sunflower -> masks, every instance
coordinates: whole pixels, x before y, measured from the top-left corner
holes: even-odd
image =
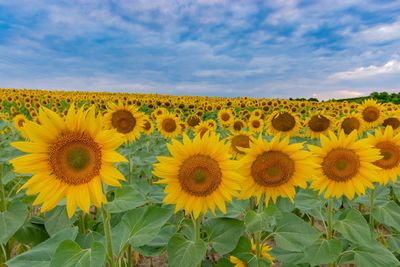
[[[263,193],[266,192],[266,204],[271,199],[275,202],[278,196],[287,197],[293,201],[295,194],[295,187],[298,186],[304,189],[307,185],[307,179],[312,177],[316,164],[312,154],[303,149],[303,143],[289,144],[289,136],[282,139],[279,133],[269,142],[261,139],[261,134],[258,139],[251,143],[249,149],[242,149],[246,154],[240,160],[241,167],[239,171],[245,178],[243,181],[240,196],[243,200],[255,195],[259,201]]]
[[[304,122],[305,127],[306,131],[306,135],[312,138],[319,138],[320,134],[325,134],[330,130],[332,129],[333,125],[333,121],[328,115],[319,113],[311,116]]]
[[[221,125],[232,125],[234,118],[233,112],[231,110],[223,109],[218,112],[218,119]]]
[[[157,127],[162,136],[166,137],[167,138],[174,138],[181,133],[182,129],[179,119],[173,114],[168,112],[166,112],[166,113],[157,117]]]
[[[232,131],[230,132],[241,132],[246,126],[246,124],[244,120],[240,119],[235,119],[231,126],[230,130]]]
[[[311,187],[318,190],[321,195],[325,191],[325,198],[334,197],[339,198],[344,195],[349,199],[353,199],[355,193],[359,195],[364,194],[365,190],[373,187],[373,182],[377,181],[377,171],[381,169],[373,164],[382,158],[378,149],[374,148],[369,144],[367,139],[357,140],[357,133],[355,130],[346,136],[342,130],[337,137],[333,132],[329,132],[329,137],[322,135],[320,138],[322,147],[311,145],[308,146],[312,153],[317,156],[319,166],[312,182]]]
[[[250,133],[241,131],[242,132],[237,133],[233,135],[228,138],[229,140],[231,150],[231,154],[232,154],[236,157],[240,157],[244,155],[246,153],[241,149],[245,148],[245,149],[250,147],[250,143],[253,142],[253,138]]]
[[[339,131],[343,131],[345,134],[349,134],[355,130],[358,134],[362,133],[365,127],[362,118],[360,114],[354,113],[355,114],[350,114],[342,118],[338,123],[338,127]]]
[[[382,169],[379,172],[380,183],[384,185],[390,180],[395,183],[399,174],[400,176],[400,133],[394,134],[391,126],[389,126],[384,129],[386,130],[379,129],[375,130],[375,135],[368,134],[368,139],[371,145],[376,148],[380,150],[380,154],[384,157],[383,158],[374,162],[374,164]]]
[[[382,105],[378,103],[374,100],[372,99],[368,99],[363,102],[358,108],[358,110],[361,115],[364,122],[367,126],[368,128],[372,128],[379,125],[383,122],[384,117],[383,116],[383,109]]]
[[[250,131],[255,132],[262,132],[264,125],[264,121],[259,117],[255,117],[253,116],[249,118],[248,125]]]
[[[282,112],[277,112],[276,110],[268,119],[268,132],[272,135],[278,134],[279,133],[290,136],[294,136],[298,134],[300,127],[300,123],[298,118],[290,113],[286,111]]]
[[[193,127],[193,128],[199,124],[201,122],[201,118],[195,114],[193,115],[189,115],[186,120],[186,123],[187,127]]]
[[[275,258],[271,255],[268,253],[270,252],[272,248],[265,244],[260,244],[260,257],[268,260],[271,262],[271,266],[273,265]],[[234,264],[234,267],[247,267],[247,264],[243,262],[238,258],[234,256],[230,256],[229,258],[230,262]],[[256,245],[254,241],[252,239],[251,242],[251,251],[253,255],[256,255]]]
[[[140,111],[139,113],[136,108],[132,106],[126,106],[121,104],[117,105],[113,103],[110,103],[107,112],[104,117],[104,123],[107,129],[114,129],[118,132],[124,135],[127,141],[134,141],[139,138],[141,133],[143,130],[144,121],[143,120],[143,115]]]
[[[400,116],[399,112],[388,112],[388,114],[386,115],[384,120],[382,124],[384,127],[391,126],[394,132],[398,132],[400,129]]]
[[[240,188],[239,184],[242,178],[237,172],[238,166],[237,162],[230,159],[229,145],[219,140],[219,136],[213,134],[200,136],[198,134],[192,141],[185,133],[183,136],[183,144],[174,139],[167,147],[172,156],[168,157],[157,157],[159,163],[155,163],[153,174],[161,179],[157,183],[166,184],[164,203],[169,204],[176,204],[175,210],[178,211],[183,208],[187,214],[191,212],[196,219],[200,213],[205,214],[209,208],[214,214],[216,206],[224,213],[226,213],[225,201],[230,202]]]
[[[27,137],[25,128],[24,127],[25,123],[29,120],[22,114],[17,114],[13,119],[13,123],[14,127],[18,130],[23,137]]]
[[[94,108],[85,111],[81,108],[76,111],[72,104],[64,120],[54,112],[46,108],[41,109],[39,115],[40,124],[28,121],[25,126],[29,142],[13,142],[12,146],[24,152],[31,153],[9,161],[13,164],[15,172],[27,174],[34,174],[20,189],[27,189],[26,193],[29,195],[38,194],[33,205],[42,204],[41,212],[52,210],[65,196],[67,205],[68,216],[72,217],[77,206],[87,214],[91,203],[98,207],[106,201],[102,188],[102,182],[114,186],[120,186],[119,180],[125,180],[124,176],[112,165],[117,162],[126,162],[126,159],[114,150],[124,142],[123,135],[117,133],[113,130],[102,130],[101,125],[101,118],[95,116]]]
[[[150,135],[154,130],[154,126],[150,119],[146,116],[143,119],[143,131],[145,135]]]

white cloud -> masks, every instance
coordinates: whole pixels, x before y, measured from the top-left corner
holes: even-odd
[[[353,70],[341,72],[338,72],[330,76],[331,79],[342,80],[362,79],[368,77],[384,74],[393,74],[400,73],[400,61],[394,60],[390,60],[385,64],[381,66],[371,65],[367,67],[363,67],[357,68]]]
[[[384,24],[376,25],[372,27],[365,29],[357,33],[353,36],[354,39],[358,41],[364,41],[370,43],[380,43],[398,40],[400,40],[400,20],[398,20],[394,22],[389,24]]]

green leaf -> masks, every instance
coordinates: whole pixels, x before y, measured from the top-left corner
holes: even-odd
[[[306,189],[302,189],[296,194],[294,202],[296,207],[300,210],[304,212],[306,212],[310,211],[314,209],[321,209],[321,207],[323,203],[317,191],[308,188]]]
[[[342,251],[342,246],[340,240],[327,240],[319,240],[312,245],[306,248],[304,252],[306,261],[312,265],[318,265],[332,263],[336,261]]]
[[[55,253],[54,257],[51,262],[50,267],[94,267],[103,266],[106,258],[106,251],[104,247],[101,243],[97,242],[93,242],[91,249],[83,249],[75,242],[71,240],[65,240],[60,244]]]
[[[261,212],[256,212],[252,210],[249,210],[246,215],[244,222],[245,222],[246,228],[249,232],[253,233],[261,231],[272,231],[274,226],[276,225],[276,218],[266,213],[265,210]]]
[[[358,247],[354,249],[354,262],[356,266],[369,267],[386,267],[399,266],[400,263],[396,257],[387,249],[377,242],[374,243]]]
[[[19,202],[11,202],[8,208],[5,212],[0,212],[0,243],[6,244],[9,239],[13,236],[24,223],[26,219],[27,215],[27,205],[23,203]]]
[[[115,197],[113,201],[108,203],[106,207],[110,213],[118,213],[128,211],[143,205],[147,203],[147,201],[145,197],[135,188],[129,185],[126,185],[122,187],[115,190]]]
[[[147,256],[158,256],[162,254],[166,249],[168,242],[172,236],[176,233],[177,229],[176,225],[165,225],[161,230],[157,236],[150,242],[146,245],[139,247],[134,248],[142,255]]]
[[[67,240],[71,240],[75,239],[78,232],[78,228],[76,227],[74,228],[69,228],[59,232],[55,235],[49,239],[42,243],[34,247],[30,250],[21,254],[10,260],[6,263],[8,267],[27,267],[25,266],[34,267],[46,267],[50,266],[50,262],[58,246],[62,241]]]
[[[216,252],[222,255],[226,254],[232,251],[236,246],[240,238],[244,232],[244,222],[236,219],[228,218],[212,218],[207,220],[204,226],[204,230],[208,233],[208,241],[212,246]]]
[[[192,267],[196,266],[201,263],[201,262],[205,257],[207,249],[207,244],[202,239],[195,241],[186,239],[185,237],[179,234],[175,234],[170,240],[168,244],[167,250],[168,254],[168,261],[170,266],[179,267]]]
[[[277,246],[283,249],[290,251],[302,251],[305,247],[309,246],[319,239],[321,233],[309,224],[305,222],[297,216],[291,213],[282,213],[281,217],[277,218],[277,223],[275,233],[275,239]]]
[[[112,235],[114,252],[117,256],[129,242],[133,247],[139,247],[147,244],[153,240],[158,234],[162,226],[164,226],[174,211],[170,208],[153,206],[147,206],[145,207],[137,208],[126,213],[122,218],[121,222],[117,226],[112,229]]]
[[[27,244],[34,246],[44,241],[50,237],[44,227],[43,223],[38,223],[32,218],[30,221],[25,223],[14,235],[17,240],[22,243]]]
[[[395,228],[398,231],[400,231],[400,206],[398,206],[395,202],[391,201],[390,201],[383,204],[375,206],[372,211],[372,216],[379,222],[387,226]]]
[[[54,236],[57,232],[66,228],[71,227],[72,223],[72,220],[69,220],[65,206],[57,206],[57,207],[50,211],[45,213],[44,219],[46,231],[48,232],[50,236]]]
[[[302,263],[306,262],[304,252],[287,251],[278,247],[276,247],[272,249],[270,254],[276,259],[280,262],[284,264],[292,264],[297,266]],[[285,266],[287,265],[282,265]]]
[[[367,244],[372,241],[371,231],[368,224],[364,218],[359,211],[352,209],[348,210],[350,211],[344,213],[334,225],[334,229],[342,235],[346,239],[354,243],[363,244]]]

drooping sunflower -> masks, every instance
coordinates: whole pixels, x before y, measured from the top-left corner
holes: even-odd
[[[346,136],[342,130],[338,136],[329,131],[329,137],[322,135],[320,138],[322,147],[311,145],[307,146],[317,158],[319,166],[311,184],[312,188],[318,190],[320,194],[324,193],[325,198],[334,197],[339,198],[344,195],[351,200],[355,194],[360,195],[364,194],[367,188],[373,188],[373,182],[377,182],[379,169],[374,163],[382,158],[378,149],[374,148],[369,144],[367,139],[358,140],[357,132],[355,130]]]
[[[274,262],[275,258],[271,255],[268,253],[270,252],[272,248],[265,244],[260,244],[260,254],[261,258],[263,258],[268,259],[271,263],[271,267]],[[234,264],[234,267],[247,267],[247,264],[243,262],[238,258],[234,256],[230,256],[229,258],[230,262]],[[252,238],[251,243],[251,251],[253,255],[257,255],[256,246],[256,245]]]
[[[143,129],[144,122],[143,119],[143,113],[139,112],[135,107],[118,104],[110,103],[107,112],[104,117],[104,123],[107,129],[114,129],[118,132],[124,135],[127,141],[133,141],[137,140],[140,136]]]
[[[250,147],[250,143],[253,142],[253,138],[251,134],[250,133],[241,131],[229,137],[228,137],[232,154],[236,157],[239,158],[245,154],[245,152],[241,149],[245,149]]]
[[[95,116],[94,108],[85,111],[81,108],[76,111],[73,104],[71,105],[65,118],[61,118],[58,114],[46,108],[42,108],[39,113],[40,124],[28,121],[25,126],[29,142],[13,142],[12,146],[28,154],[10,161],[17,173],[34,174],[20,189],[27,189],[26,194],[31,195],[38,194],[33,205],[42,204],[40,211],[44,212],[53,209],[65,196],[67,206],[68,216],[72,217],[77,206],[87,214],[91,203],[98,207],[106,201],[102,187],[102,182],[109,185],[120,186],[119,180],[125,180],[124,176],[112,165],[115,163],[128,161],[114,150],[124,142],[123,135],[115,132],[115,130],[102,130],[100,116]]]
[[[259,201],[264,191],[266,194],[265,202],[268,203],[271,198],[275,202],[279,196],[288,198],[293,201],[294,199],[296,186],[303,188],[307,187],[307,182],[313,175],[314,169],[317,165],[311,153],[305,150],[302,143],[289,144],[289,137],[281,138],[281,134],[277,134],[270,142],[261,139],[261,134],[258,139],[252,142],[249,149],[242,149],[246,153],[240,160],[240,167],[239,172],[246,178],[243,181],[240,196],[243,200],[255,195]]]
[[[212,134],[200,136],[198,134],[192,141],[185,133],[183,136],[183,144],[174,139],[167,147],[172,156],[168,157],[157,157],[159,162],[155,164],[153,174],[161,179],[157,183],[166,184],[164,203],[176,205],[175,210],[184,209],[187,214],[192,213],[196,219],[200,213],[205,214],[209,208],[214,213],[217,206],[224,214],[226,210],[225,202],[231,202],[232,196],[236,196],[237,192],[240,188],[239,184],[242,178],[237,172],[238,166],[237,162],[230,159],[229,145],[219,140],[219,136]]]
[[[24,129],[24,124],[29,120],[22,114],[17,114],[13,119],[13,123],[14,127],[18,130],[23,137],[27,137],[25,127]]]
[[[319,114],[314,114],[309,117],[304,123],[306,131],[306,135],[312,138],[317,138],[322,134],[326,134],[332,129],[334,125],[333,120],[329,115],[323,114],[317,113]]]
[[[354,114],[349,114],[341,119],[338,123],[337,127],[340,131],[344,130],[342,131],[346,134],[349,134],[354,131],[355,131],[359,134],[360,134],[364,131],[365,126],[360,114],[356,113],[352,113]]]
[[[368,134],[368,139],[371,145],[376,148],[380,150],[380,154],[384,157],[374,162],[374,166],[375,165],[381,168],[378,178],[380,183],[384,185],[388,183],[389,181],[396,182],[399,174],[400,176],[400,133],[394,134],[392,127],[388,125],[384,130],[380,129],[375,130],[375,135]]]
[[[269,116],[267,125],[268,127],[267,129],[270,135],[281,134],[291,136],[296,136],[299,132],[300,126],[300,122],[298,118],[287,111],[281,112],[276,111]]]
[[[173,114],[168,112],[164,114],[157,117],[157,126],[158,130],[161,134],[163,136],[167,138],[174,138],[181,133],[182,129],[179,119]]]
[[[359,113],[360,113],[362,118],[368,129],[372,128],[379,125],[383,122],[384,118],[383,109],[382,105],[378,103],[374,100],[372,99],[368,99],[363,102],[358,108]]]

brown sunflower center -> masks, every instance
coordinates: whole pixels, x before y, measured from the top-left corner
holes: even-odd
[[[372,122],[376,121],[379,117],[380,113],[379,109],[373,106],[369,106],[365,108],[362,113],[363,119],[367,122]]]
[[[239,149],[242,148],[249,148],[250,146],[250,140],[249,136],[240,134],[235,136],[234,136],[231,141],[231,145],[233,150],[237,153],[241,154],[245,154],[244,152]]]
[[[76,185],[87,183],[100,174],[101,164],[101,150],[98,144],[90,136],[79,133],[70,133],[62,136],[50,147],[49,160],[49,164],[52,171],[56,178],[67,184]]]
[[[330,151],[325,157],[322,163],[322,169],[325,175],[330,179],[339,182],[344,182],[354,177],[358,172],[360,168],[360,162],[359,158],[357,154],[351,150],[343,148],[337,148]]]
[[[132,114],[132,113],[127,110],[118,110],[114,112],[113,112],[112,116],[111,121],[112,126],[119,132],[125,134],[130,132],[135,128],[136,124],[136,119]]]
[[[202,155],[195,155],[185,160],[181,166],[179,171],[178,178],[181,186],[184,191],[191,195],[198,196],[208,196],[218,188],[221,182],[222,174],[218,164],[215,160],[208,156]]]
[[[390,118],[388,118],[384,120],[383,125],[384,127],[391,126],[392,126],[393,129],[397,129],[400,125],[400,120],[396,118],[392,117]]]
[[[295,126],[296,122],[294,117],[289,113],[287,112],[283,112],[285,113],[281,113],[274,117],[271,122],[274,129],[278,130],[279,131],[286,132],[292,130]]]
[[[195,116],[189,116],[187,121],[188,125],[192,127],[197,126],[200,122],[200,121],[199,117]]]
[[[358,130],[360,127],[360,121],[356,118],[352,117],[354,118],[346,118],[342,121],[341,126],[341,127],[345,133],[345,134],[349,134],[354,130]]]
[[[374,164],[383,169],[391,169],[400,165],[400,148],[395,144],[389,141],[384,141],[379,143],[375,146],[380,150],[380,152],[383,157],[383,158],[379,160],[374,162]]]
[[[176,130],[177,126],[177,125],[174,119],[170,118],[165,118],[162,122],[162,129],[167,132],[170,133],[174,132]]]
[[[278,186],[288,182],[293,175],[295,171],[295,165],[293,160],[286,154],[280,151],[268,151],[259,155],[252,164],[251,169],[251,174],[255,182],[261,186],[272,187]]]
[[[144,124],[143,128],[147,131],[151,129],[151,123],[150,122],[146,120],[144,123]]]
[[[25,120],[23,119],[19,119],[18,121],[18,125],[19,127],[23,127],[23,126],[25,122]]]
[[[259,128],[261,125],[260,121],[256,120],[253,120],[252,122],[252,126],[255,128]]]
[[[224,113],[221,115],[221,119],[224,121],[228,121],[230,119],[230,115],[228,113]]]
[[[243,128],[243,123],[240,121],[235,121],[233,125],[234,130],[239,131]]]
[[[309,120],[308,124],[309,128],[314,132],[322,132],[328,129],[330,125],[330,120],[323,116],[315,115]]]

